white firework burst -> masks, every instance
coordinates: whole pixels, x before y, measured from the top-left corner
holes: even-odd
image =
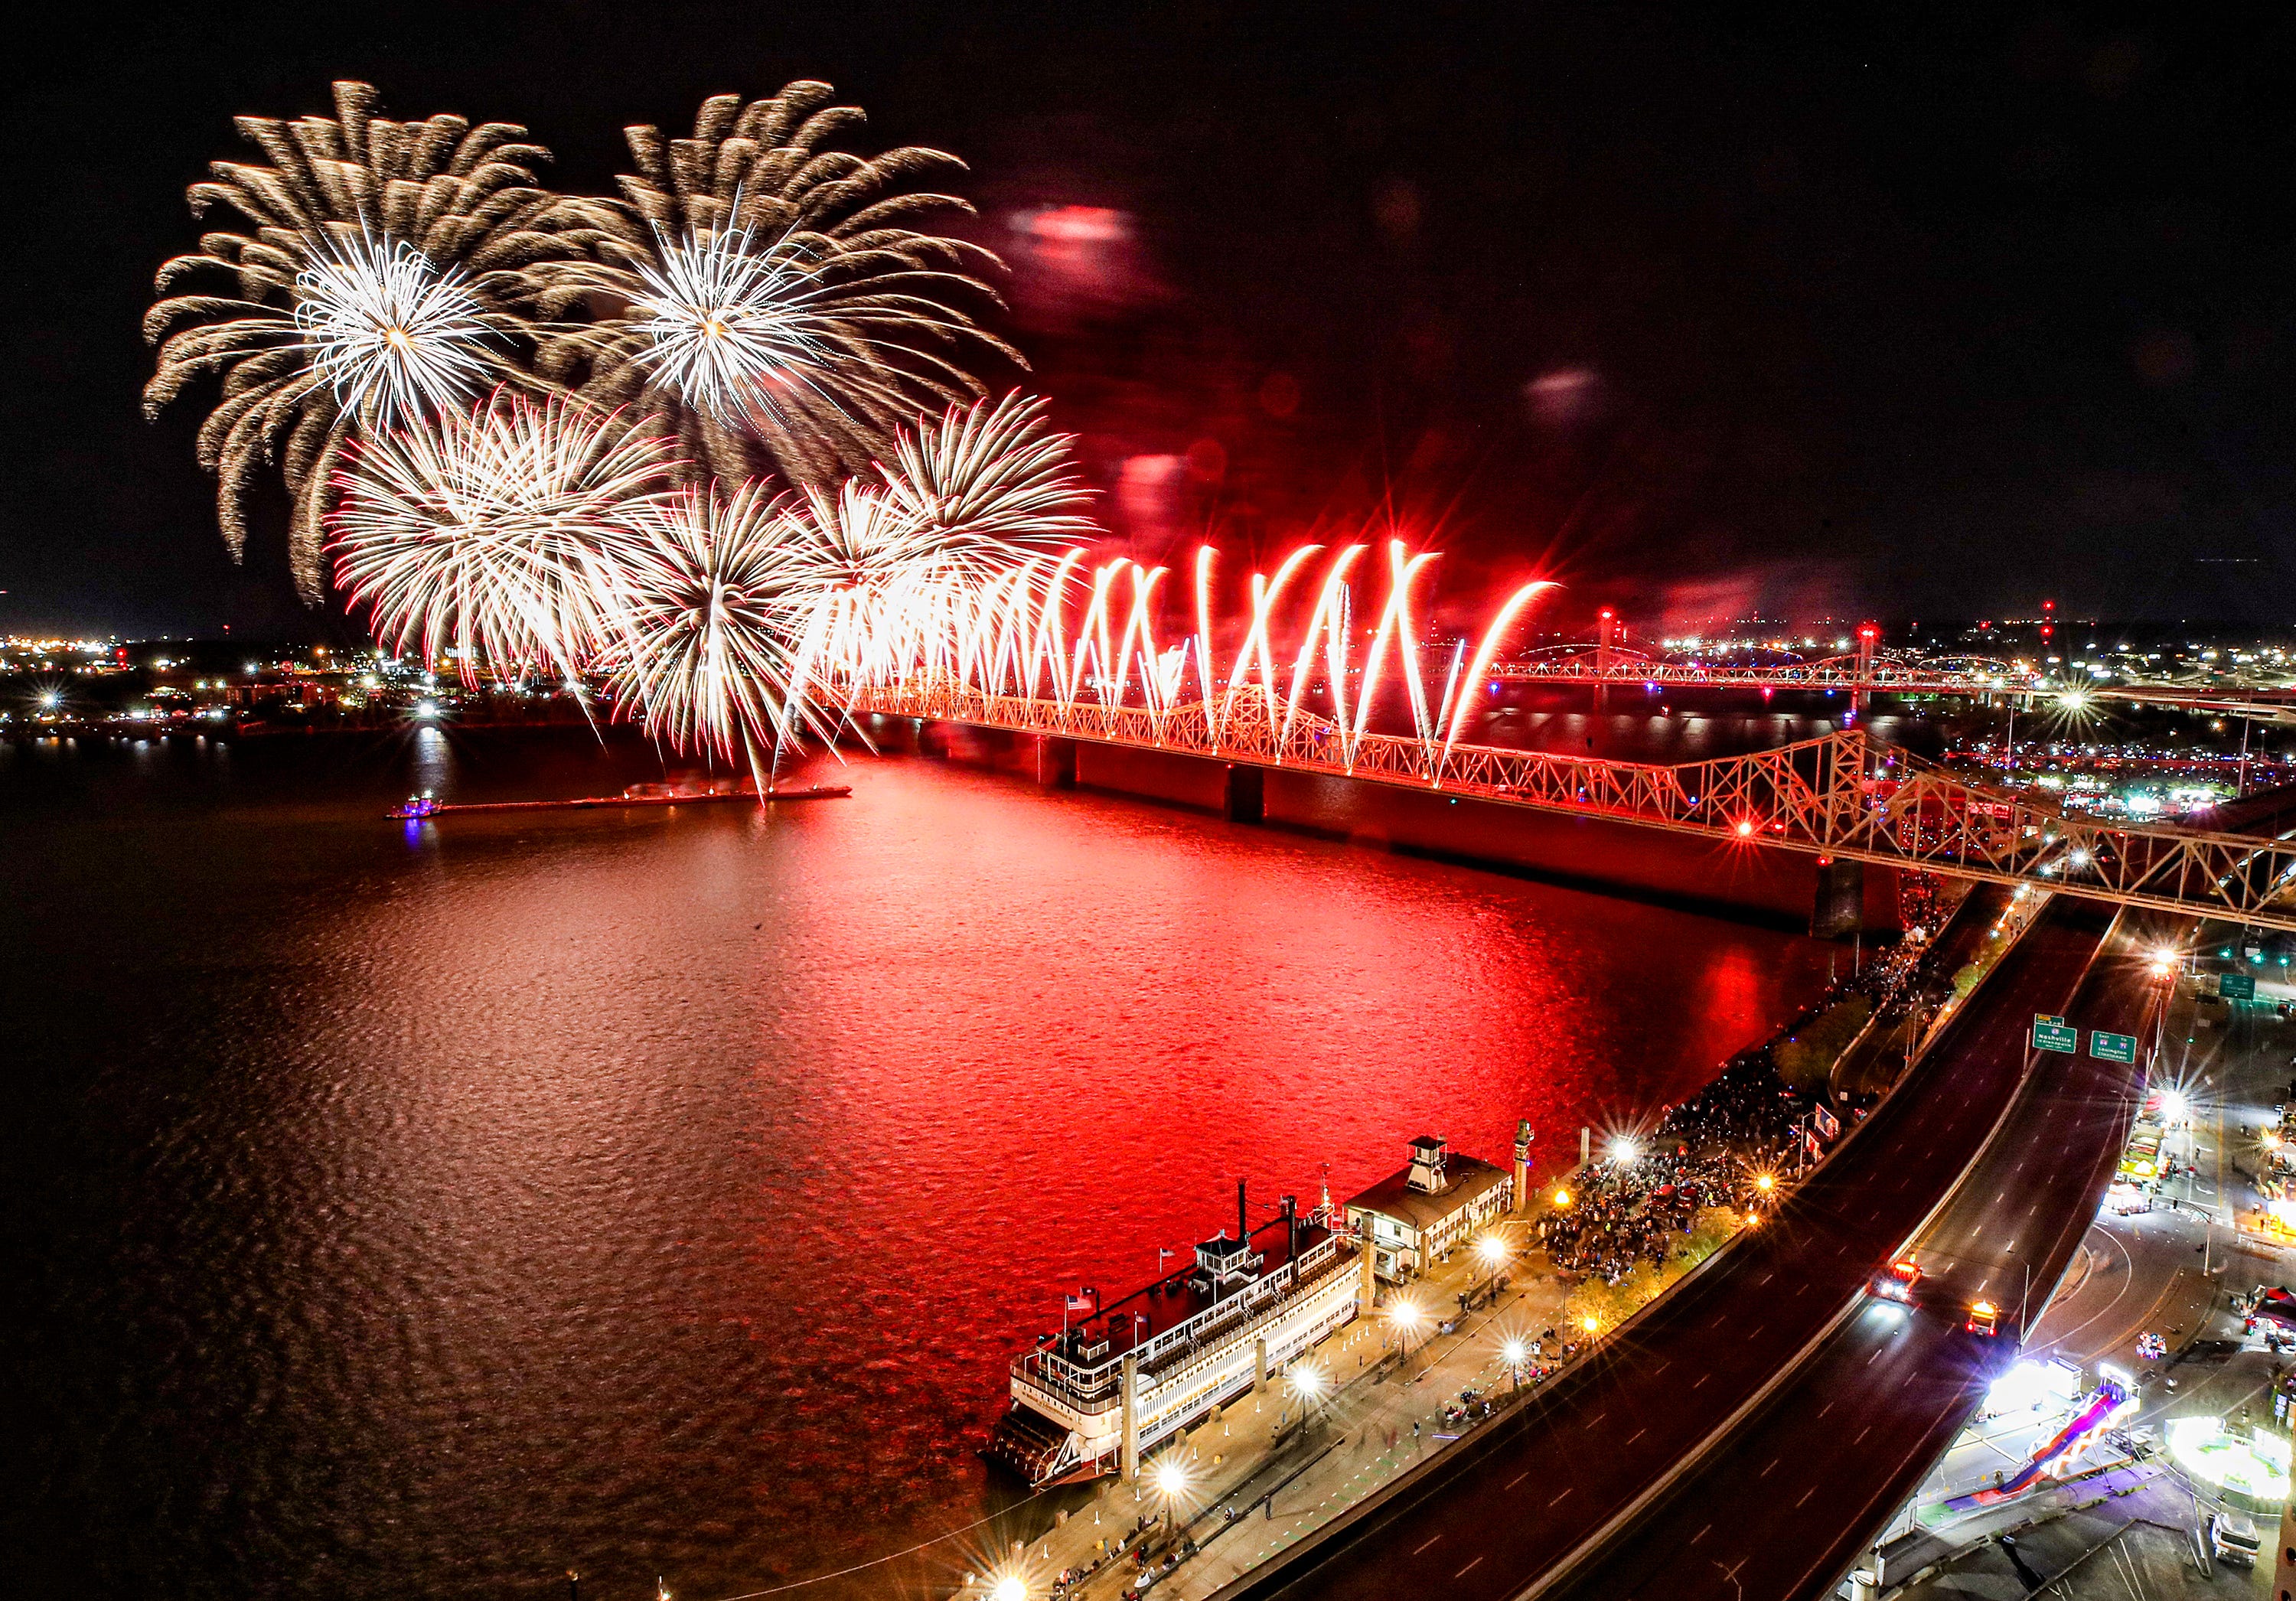
[[[789,514],[791,503],[752,480],[726,496],[714,484],[655,505],[637,521],[636,538],[618,546],[612,668],[614,699],[639,710],[648,731],[682,751],[707,749],[726,759],[744,758],[763,779],[782,744],[808,729],[826,735],[829,727],[805,699],[818,584]]]
[[[818,286],[802,252],[788,242],[753,250],[754,230],[691,231],[681,244],[661,240],[658,260],[643,264],[632,311],[650,341],[645,359],[660,382],[693,404],[729,422],[759,406],[778,409],[775,390],[796,383],[809,383],[823,349],[812,301]]]
[[[295,280],[294,320],[302,348],[346,413],[362,414],[372,398],[381,423],[410,424],[460,401],[477,388],[489,371],[487,313],[461,272],[441,271],[413,244],[363,234],[355,241],[328,241]]]
[[[534,664],[576,671],[614,636],[621,549],[634,539],[636,522],[670,494],[668,477],[677,464],[668,445],[620,417],[554,398],[541,403],[497,398],[466,415],[446,413],[437,423],[354,443],[349,465],[337,476],[342,504],[331,517],[338,580],[353,603],[370,607],[376,637],[395,651],[416,650],[430,661],[456,648],[467,676],[479,670],[472,652],[493,671]]]

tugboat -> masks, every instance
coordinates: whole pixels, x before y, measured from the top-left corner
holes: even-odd
[[[1253,1387],[1265,1372],[1271,1374],[1357,1316],[1362,1281],[1354,1241],[1332,1231],[1325,1207],[1298,1216],[1294,1197],[1285,1195],[1281,1216],[1251,1230],[1240,1182],[1236,1235],[1219,1234],[1195,1247],[1193,1265],[1105,1306],[1092,1289],[1067,1298],[1073,1319],[1011,1362],[1012,1408],[996,1424],[982,1454],[1037,1485],[1094,1478],[1136,1462],[1164,1440]]]

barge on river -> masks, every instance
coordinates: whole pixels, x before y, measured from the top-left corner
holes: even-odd
[[[1085,1293],[1090,1313],[1011,1362],[1012,1409],[996,1424],[984,1453],[1037,1485],[1131,1471],[1156,1446],[1258,1384],[1357,1315],[1363,1282],[1354,1240],[1331,1228],[1328,1206],[1300,1217],[1292,1196],[1284,1197],[1281,1216],[1251,1230],[1240,1184],[1236,1235],[1219,1234],[1194,1248],[1193,1264],[1103,1308],[1095,1291]]]
[[[617,796],[472,803],[441,802],[429,791],[416,795],[385,814],[391,819],[409,820],[465,813],[663,806],[739,800],[757,802],[842,798],[850,795],[850,785],[820,785],[793,789],[769,788],[761,792],[753,779],[726,779],[708,781],[633,784]]]

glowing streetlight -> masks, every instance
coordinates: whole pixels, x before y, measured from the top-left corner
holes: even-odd
[[[1638,1160],[1641,1154],[1638,1142],[1630,1137],[1621,1135],[1612,1137],[1608,1144],[1607,1154],[1611,1161],[1621,1165],[1631,1165]]]
[[[1399,1354],[1399,1367],[1403,1372],[1408,1372],[1408,1354],[1410,1339],[1427,1320],[1427,1314],[1419,1305],[1410,1300],[1399,1300],[1389,1310],[1389,1320],[1396,1332]]]
[[[991,1601],[1026,1601],[1027,1590],[1023,1580],[1017,1575],[1006,1574],[996,1580],[989,1591]]]
[[[1585,1332],[1591,1336],[1599,1333],[1601,1326],[1599,1318],[1590,1313],[1582,1318],[1581,1326]]]
[[[1494,1270],[1505,1262],[1509,1253],[1505,1241],[1496,1234],[1484,1236],[1479,1242],[1476,1248],[1478,1258],[1486,1269]]]
[[[2161,1104],[2164,1119],[2170,1123],[2182,1122],[2190,1113],[2190,1104],[2187,1096],[2181,1092],[2172,1090],[2163,1093]]]
[[[1157,1462],[1151,1474],[1151,1483],[1163,1502],[1168,1527],[1176,1526],[1178,1506],[1190,1489],[1192,1478],[1186,1464],[1177,1456],[1168,1453]]]
[[[1764,1195],[1767,1195],[1774,1192],[1776,1181],[1774,1174],[1767,1172],[1757,1175],[1754,1182],[1756,1189]]]
[[[1572,1194],[1567,1187],[1558,1186],[1553,1193],[1553,1203],[1557,1208],[1567,1209],[1572,1204]]]

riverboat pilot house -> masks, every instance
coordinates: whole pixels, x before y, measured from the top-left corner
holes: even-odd
[[[1419,1276],[1445,1252],[1513,1207],[1514,1177],[1507,1170],[1464,1154],[1447,1153],[1443,1138],[1424,1135],[1412,1141],[1409,1165],[1345,1202],[1349,1227],[1373,1249],[1374,1271],[1390,1282],[1403,1282]]]

